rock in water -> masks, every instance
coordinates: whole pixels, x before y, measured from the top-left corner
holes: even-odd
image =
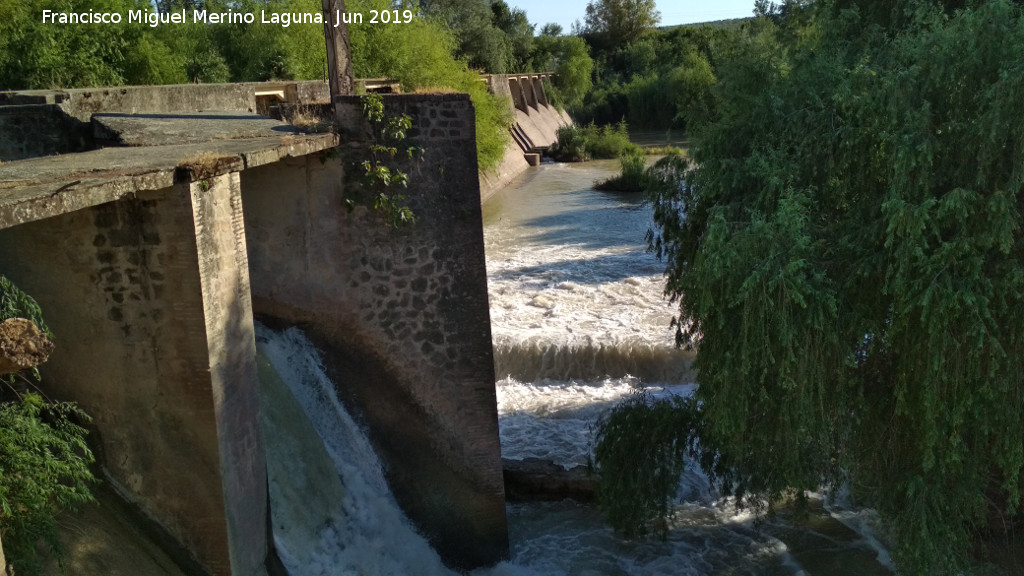
[[[507,500],[516,501],[557,500],[568,498],[583,502],[595,500],[598,479],[596,475],[590,474],[585,466],[577,466],[567,469],[551,461],[535,458],[527,458],[523,460],[502,459]]]
[[[53,349],[54,345],[34,323],[26,319],[18,318],[10,318],[0,324],[0,375],[10,374],[38,366],[46,361]]]

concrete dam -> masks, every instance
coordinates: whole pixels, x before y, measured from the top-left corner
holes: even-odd
[[[106,479],[188,574],[263,575],[274,544],[268,533],[267,467],[261,430],[254,324],[301,327],[321,351],[340,399],[364,420],[398,503],[449,565],[462,570],[496,563],[508,550],[481,216],[481,186],[499,186],[527,166],[527,156],[553,143],[554,131],[566,118],[547,105],[540,77],[490,77],[496,94],[505,88],[516,109],[516,137],[498,174],[481,177],[477,171],[473,106],[466,95],[387,95],[387,112],[408,114],[414,123],[408,141],[425,149],[404,194],[418,221],[414,227],[391,228],[369,209],[345,202],[360,176],[357,160],[374,141],[357,96],[336,102],[342,123],[336,134],[309,134],[257,114],[276,102],[309,103],[321,98],[326,88],[320,83],[204,85],[0,93],[0,271],[38,300],[57,339],[57,349],[42,370],[45,392],[56,398],[77,401],[93,418],[93,438]]]

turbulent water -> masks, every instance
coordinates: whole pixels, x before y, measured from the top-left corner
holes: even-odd
[[[580,164],[546,164],[532,171],[485,206],[485,231],[503,457],[510,458],[541,457],[566,465],[584,464],[591,449],[592,425],[600,413],[642,387],[655,395],[688,394],[695,390],[687,356],[675,349],[671,321],[674,309],[663,297],[664,265],[647,253],[644,239],[653,217],[640,196],[598,192],[590,188],[594,181],[607,178],[617,169],[617,161]],[[621,539],[606,526],[595,506],[570,503],[512,505],[510,511],[513,562],[546,575],[693,575],[888,574],[888,555],[873,535],[877,519],[871,511],[821,506],[799,522],[778,518],[757,518],[749,511],[737,511],[730,500],[721,498],[698,469],[685,472],[666,541],[631,542]]]
[[[662,265],[645,252],[643,240],[651,215],[639,198],[595,192],[590,183],[613,173],[615,163],[597,162],[581,165],[543,165],[485,206],[485,228],[503,458],[541,457],[567,465],[584,464],[590,452],[593,422],[603,411],[642,388],[656,395],[689,394],[694,390],[687,355],[675,349],[669,324],[673,308],[662,299]],[[453,575],[398,508],[365,434],[339,404],[314,348],[297,328],[278,333],[258,325],[257,336],[275,547],[291,576],[349,575]],[[570,502],[509,505],[511,560],[497,567],[475,572],[475,576],[534,575],[888,575],[886,551],[871,537],[876,520],[871,511],[821,507],[799,523],[785,518],[759,519],[718,496],[698,469],[686,471],[665,541],[624,541],[605,524],[597,507]]]
[[[272,524],[276,549],[290,576],[381,575],[415,574],[428,576],[450,574],[427,542],[415,532],[395,501],[384,478],[381,465],[366,436],[340,404],[314,347],[297,328],[278,333],[257,325],[257,346],[261,385],[264,434],[267,455]]]

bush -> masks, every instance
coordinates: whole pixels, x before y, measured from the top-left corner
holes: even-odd
[[[577,125],[561,126],[557,131],[557,138],[556,142],[549,150],[549,154],[557,160],[567,162],[582,162],[590,159],[587,149],[587,140],[584,129]]]
[[[57,533],[56,514],[64,509],[70,509],[92,500],[89,484],[96,481],[89,468],[94,459],[85,441],[87,431],[78,423],[88,422],[89,417],[72,403],[46,401],[39,394],[20,391],[28,381],[21,375],[4,376],[0,397],[6,400],[0,404],[0,533],[8,563],[16,567],[18,574],[38,574],[41,567],[37,551],[38,542],[43,541],[60,561],[61,548]],[[49,336],[49,331],[43,321],[38,303],[0,275],[0,321],[14,317],[32,320]]]
[[[642,192],[645,188],[645,178],[646,156],[642,150],[636,149],[629,149],[620,158],[622,169],[620,175],[596,184],[594,189],[606,191],[631,192]]]
[[[560,161],[573,162],[584,161],[592,159],[612,159],[628,154],[642,153],[641,148],[629,141],[628,129],[624,121],[618,124],[599,127],[592,123],[584,127],[577,125],[560,127],[557,133],[557,142],[549,151],[550,156]]]
[[[588,148],[593,158],[598,159],[613,159],[628,153],[639,151],[639,147],[630,141],[627,126],[624,120],[615,125],[608,125],[598,128],[592,124],[587,127],[586,132],[589,142]]]
[[[76,421],[87,421],[88,417],[73,404],[46,402],[39,394],[25,393],[19,400],[0,404],[0,531],[7,560],[21,574],[38,574],[41,568],[36,545],[42,540],[60,560],[61,550],[55,517],[61,510],[70,509],[93,500],[88,485],[96,480],[88,468],[94,459],[85,441],[87,431]]]

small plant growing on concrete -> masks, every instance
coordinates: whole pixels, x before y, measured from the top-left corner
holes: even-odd
[[[289,123],[304,132],[317,134],[330,132],[336,128],[332,119],[321,116],[314,108],[307,106],[298,106],[287,119]]]
[[[364,182],[372,194],[369,204],[392,226],[397,228],[403,225],[415,223],[416,218],[403,195],[391,193],[389,188],[393,185],[408,186],[409,175],[394,164],[402,154],[412,161],[422,160],[424,151],[422,147],[402,145],[412,127],[412,118],[407,115],[388,115],[385,111],[383,99],[379,94],[372,93],[363,97],[363,115],[371,123],[376,143],[369,147],[369,157],[360,163]],[[356,202],[352,199],[348,199],[350,208],[354,208]]]
[[[197,153],[183,159],[179,162],[177,167],[180,177],[189,181],[208,180],[222,172],[222,167],[235,161],[236,157],[220,155],[208,151]]]

